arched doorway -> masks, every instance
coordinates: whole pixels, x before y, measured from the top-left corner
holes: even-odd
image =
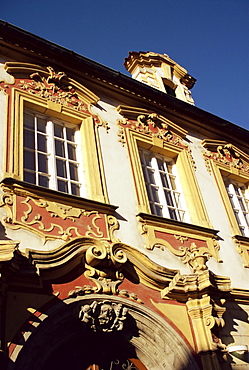
[[[176,331],[160,316],[150,309],[133,301],[119,297],[99,294],[92,294],[88,296],[67,299],[59,303],[46,312],[46,317],[40,323],[24,344],[21,350],[10,357],[10,370],[69,370],[163,370],[167,369],[184,370],[195,370],[199,369],[193,358],[188,346]],[[98,330],[98,325],[93,325],[91,314],[86,308],[91,307],[103,307],[105,301],[117,308],[121,307],[126,314],[124,321],[118,330]],[[79,315],[82,306],[89,320],[80,320]]]

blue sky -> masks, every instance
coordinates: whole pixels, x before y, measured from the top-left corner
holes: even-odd
[[[192,93],[197,106],[249,130],[249,0],[180,0],[176,1],[168,0],[105,0],[45,0],[39,1],[13,0],[11,1],[2,1],[0,7],[0,15],[1,19],[58,44],[123,73],[128,74],[123,66],[124,59],[130,51],[153,51],[167,54],[186,69],[197,81]]]

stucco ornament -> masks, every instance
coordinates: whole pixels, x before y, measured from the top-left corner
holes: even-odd
[[[88,325],[95,332],[109,332],[120,331],[123,329],[124,321],[125,321],[128,309],[121,304],[118,304],[107,301],[100,302],[94,301],[89,305],[87,304],[81,307],[79,314],[79,319],[84,323]]]
[[[117,294],[118,290],[118,286],[120,285],[124,278],[124,276],[121,270],[123,266],[127,260],[127,255],[122,249],[115,247],[102,243],[89,248],[86,252],[85,259],[85,266],[86,270],[84,274],[87,278],[91,280],[95,283],[97,288],[96,293],[112,294]]]

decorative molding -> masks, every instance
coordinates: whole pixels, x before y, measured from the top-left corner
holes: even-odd
[[[85,255],[85,266],[86,270],[84,274],[87,278],[95,283],[97,287],[96,291],[97,293],[112,294],[116,294],[118,291],[118,286],[123,282],[124,276],[121,271],[122,267],[127,261],[127,256],[121,248],[117,248],[103,243],[102,244],[88,248]]]
[[[161,115],[159,115],[155,112],[150,111],[146,109],[134,107],[129,106],[119,105],[116,109],[120,115],[122,115],[125,119],[123,123],[127,125],[131,122],[137,121],[137,129],[140,123],[140,128],[146,130],[146,125],[150,128],[156,127],[167,130],[168,129],[174,132],[174,134],[182,138],[185,138],[187,134],[187,130],[186,130],[181,127],[177,125],[172,121]],[[140,121],[138,122],[138,116]]]
[[[118,287],[124,278],[130,279],[134,282],[143,284],[150,288],[157,290],[164,289],[179,271],[166,268],[155,263],[137,249],[125,244],[119,242],[113,244],[92,238],[80,237],[67,242],[61,246],[53,250],[34,250],[27,247],[26,250],[18,251],[11,262],[11,268],[18,276],[18,284],[27,284],[25,278],[26,270],[33,279],[34,284],[40,283],[34,278],[39,276],[39,280],[46,281],[46,280],[59,279],[72,270],[79,266],[85,270],[85,275],[94,285],[77,286],[67,294],[73,297],[82,296],[98,292],[105,292],[110,295],[117,295],[128,298],[139,303],[143,303],[135,294],[123,289],[119,290]],[[9,283],[17,284],[16,279]]]
[[[202,154],[205,159],[207,168],[209,171],[210,165],[208,161],[212,160],[217,163],[221,165],[229,168],[231,172],[237,171],[249,175],[249,155],[245,153],[238,148],[231,144],[223,141],[219,141],[203,140],[202,145],[208,150]]]
[[[119,304],[109,301],[105,300],[101,302],[93,301],[90,305],[86,304],[81,307],[79,314],[79,319],[91,329],[95,332],[109,332],[122,331],[128,310],[127,308],[120,303]]]
[[[83,296],[91,294],[95,294],[98,288],[96,287],[98,286],[83,285],[85,286],[76,286],[74,290],[69,291],[68,296],[68,297],[75,298],[79,296]],[[117,289],[115,293],[116,296],[121,296],[119,297],[127,298],[140,304],[143,304],[143,301],[138,297],[136,293],[129,293],[127,290],[123,289],[119,290]]]
[[[207,351],[215,351],[219,349],[224,350],[227,346],[221,342],[218,332],[221,328],[225,326],[225,322],[222,316],[223,316],[226,310],[224,303],[226,302],[225,298],[215,302],[210,296],[206,296],[199,299],[190,299],[186,304],[188,309],[188,313],[191,319],[193,326],[196,338],[197,353],[201,353]]]
[[[197,245],[193,242],[191,245],[185,248],[185,253],[181,258],[182,262],[184,263],[188,263],[193,270],[194,273],[201,273],[202,271],[207,270],[206,261],[211,257],[210,253],[204,251],[197,247]]]
[[[163,140],[163,141],[182,148],[188,148],[188,145],[182,141],[182,140],[185,135],[185,131],[180,130],[178,127],[168,120],[161,116],[154,113],[146,113],[137,115],[135,119],[132,120],[125,117],[124,119],[117,120],[117,124],[122,130],[118,131],[118,136],[120,137],[119,141],[124,145],[123,134],[124,129],[128,129],[136,131],[142,134],[151,136],[153,138],[157,138]],[[117,109],[119,113],[123,111],[120,106]]]
[[[6,71],[15,77],[18,84],[19,88],[25,90],[34,95],[37,95],[41,97],[69,107],[80,111],[85,109],[84,104],[81,100],[82,98],[88,104],[97,104],[99,98],[89,90],[74,80],[70,78],[62,71],[57,72],[50,66],[46,67],[42,67],[38,65],[28,63],[16,62],[7,62],[4,67]]]
[[[198,274],[186,275],[182,275],[179,273],[174,277],[168,287],[161,291],[162,298],[171,299],[186,303],[189,316],[191,320],[196,340],[196,352],[201,354],[210,351],[224,350],[225,346],[221,341],[219,337],[219,330],[226,325],[223,316],[226,310],[225,305],[227,293],[231,293],[231,282],[228,277],[216,275],[208,270],[204,270]],[[215,368],[219,369],[219,367],[209,367],[211,368]]]
[[[163,251],[166,249],[176,256],[181,258],[182,263],[188,263],[194,272],[201,272],[207,269],[206,262],[210,257],[214,257],[218,262],[222,262],[219,257],[218,253],[220,248],[219,246],[217,232],[219,231],[168,219],[166,219],[156,216],[140,213],[138,216],[141,234],[145,236],[146,240],[145,249],[152,250],[157,247]]]
[[[180,272],[177,273],[166,288],[161,291],[161,298],[167,298],[174,299],[181,302],[186,302],[190,299],[197,298],[201,298],[211,292],[215,293],[216,296],[222,295],[231,291],[231,282],[229,277],[217,275],[208,270],[206,270],[199,274],[180,275]]]
[[[19,241],[9,240],[0,240],[0,263],[3,262],[9,261],[13,258],[15,250],[17,250],[19,243]]]
[[[119,126],[118,133],[119,140],[118,140],[122,145],[124,147],[126,143],[125,135],[125,131],[123,127],[121,126],[120,128]]]
[[[235,235],[234,237],[233,235],[233,240],[235,241],[237,248],[238,253],[241,255],[243,261],[243,265],[245,268],[249,268],[249,239],[248,237],[244,237],[239,235]]]
[[[116,207],[106,205],[65,194],[61,195],[56,192],[26,184],[22,187],[20,182],[12,181],[17,184],[7,185],[7,180],[1,185],[3,190],[0,206],[4,208],[7,216],[3,218],[3,222],[6,227],[13,229],[17,229],[21,228],[33,232],[41,237],[45,242],[46,240],[61,239],[66,241],[76,237],[84,236],[107,240],[118,241],[113,235],[114,231],[119,228],[119,224],[116,218],[108,213],[113,213]],[[57,196],[57,202],[51,199],[56,199]]]

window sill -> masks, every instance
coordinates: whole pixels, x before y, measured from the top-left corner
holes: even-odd
[[[183,257],[193,250],[198,250],[199,253],[214,257],[218,262],[222,262],[219,257],[218,253],[219,249],[218,238],[218,230],[208,228],[162,217],[144,213],[139,213],[137,216],[140,226],[141,234],[145,236],[146,240],[145,248],[152,251],[154,248],[158,248],[162,250],[168,249],[170,252],[179,257]]]
[[[5,226],[14,229],[22,228],[38,234],[41,238],[46,240],[61,239],[67,241],[74,238],[83,236],[109,240],[114,240],[113,233],[118,227],[118,222],[114,216],[117,207],[109,204],[105,204],[98,201],[91,200],[45,188],[11,178],[6,178],[1,181],[1,187],[3,191],[1,206],[6,209],[7,215],[4,220]]]

